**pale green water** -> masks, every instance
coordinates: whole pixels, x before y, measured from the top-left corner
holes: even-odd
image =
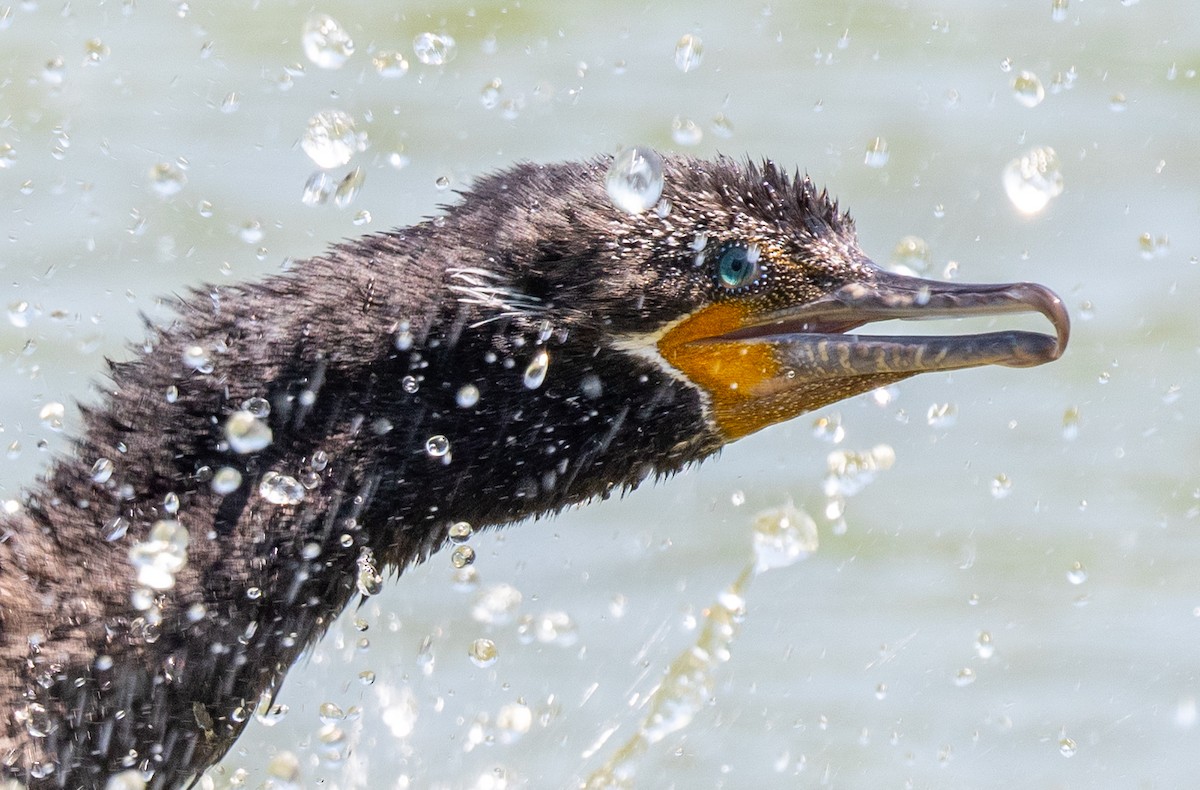
[[[694,153],[766,156],[806,169],[856,214],[864,247],[882,261],[905,234],[930,243],[935,276],[956,260],[960,279],[1043,281],[1066,298],[1077,323],[1066,358],[1036,371],[982,370],[905,382],[885,407],[866,397],[837,406],[850,450],[890,443],[898,463],[848,502],[845,536],[822,517],[825,443],[805,417],[732,446],[719,460],[635,495],[473,541],[481,584],[511,583],[524,594],[519,614],[566,611],[578,631],[574,645],[522,644],[515,624],[484,626],[470,617],[474,594],[452,587],[447,554],[406,576],[364,607],[365,634],[345,618],[283,689],[290,713],[272,729],[255,724],[225,764],[260,784],[271,753],[293,750],[306,787],[568,787],[600,765],[645,715],[634,707],[696,634],[689,624],[738,573],[749,554],[752,514],[791,498],[818,517],[823,545],[809,561],[756,578],[730,661],[717,667],[714,697],[685,728],[650,747],[636,766],[636,787],[1192,787],[1200,763],[1200,421],[1194,401],[1200,396],[1200,77],[1200,15],[1192,1],[1073,0],[1060,23],[1039,3],[820,2],[700,6],[690,3],[407,4],[399,16],[391,3],[215,4],[18,4],[0,21],[0,139],[16,156],[0,173],[4,305],[29,302],[28,327],[0,327],[0,443],[24,448],[0,467],[6,497],[48,462],[38,412],[47,401],[85,398],[103,363],[139,334],[137,311],[163,316],[154,299],[202,281],[250,277],[347,235],[412,222],[452,196],[435,188],[520,159],[576,158],[637,141],[672,149],[671,119],[692,117],[705,132]],[[354,159],[367,183],[350,208],[303,206],[301,188],[315,168],[296,144],[311,113],[333,106],[351,113],[372,144]],[[1035,219],[1018,216],[1000,186],[1003,166],[1034,144],[1056,148],[1066,191]],[[303,59],[299,30],[312,10],[333,15],[349,29],[358,49],[341,70],[322,71]],[[353,758],[319,767],[320,703],[362,707],[358,719],[342,723]],[[1031,110],[1013,99],[1010,82],[1024,68],[1046,83],[1073,68],[1074,82]],[[440,69],[416,62],[411,38],[431,29],[457,38],[458,58]],[[149,168],[185,157],[187,185],[165,200],[152,190]],[[528,733],[511,740],[494,728],[501,708],[521,700],[534,712]],[[381,80],[369,62],[371,49],[400,49],[412,65],[400,80]],[[685,75],[672,60],[684,32],[703,38],[703,63]],[[466,647],[480,635],[496,640],[501,658],[488,670],[470,664]],[[480,105],[481,89],[498,77],[517,117]],[[871,139],[886,138],[891,158],[878,170],[862,163]],[[958,408],[952,427],[929,426],[928,407],[949,402]],[[98,37],[110,52],[99,64],[84,67],[86,41]],[[1164,253],[1143,259],[1139,235],[1170,238]],[[412,734],[397,738],[398,710],[416,710]],[[1063,438],[1064,412],[1079,411],[1078,437]],[[237,229],[257,219],[264,238],[246,244]],[[48,84],[43,68],[62,57],[62,86]],[[728,140],[709,130],[718,112],[734,124]],[[470,746],[478,717],[496,742]],[[988,631],[996,652],[984,660],[974,643]],[[1013,484],[1002,500],[990,492],[1000,473]],[[411,164],[397,171],[387,158],[402,147]],[[282,91],[285,66],[307,65]],[[582,756],[613,726],[617,731],[591,757]],[[1080,584],[1067,579],[1075,562],[1087,571]],[[235,113],[220,108],[231,91],[239,96]],[[432,671],[418,656],[429,638]]]

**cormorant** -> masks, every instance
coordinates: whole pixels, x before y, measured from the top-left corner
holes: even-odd
[[[857,246],[851,220],[807,178],[764,164],[667,156],[662,199],[652,210],[632,214],[616,206],[604,188],[610,158],[553,165],[524,164],[481,179],[442,215],[413,226],[351,240],[259,284],[208,286],[181,300],[174,324],[156,330],[134,361],[113,363],[103,402],[83,410],[86,429],[74,448],[0,522],[0,774],[39,788],[95,788],[117,772],[134,768],[156,789],[184,785],[228,751],[261,696],[278,688],[286,671],[352,598],[373,591],[380,570],[418,563],[445,543],[451,524],[503,525],[631,488],[709,456],[726,443],[818,407],[920,373],[991,364],[1024,367],[1056,359],[1068,340],[1068,316],[1059,298],[1040,285],[960,285],[898,276],[873,265]],[[993,314],[1038,311],[1053,323],[1055,336],[1015,330],[953,337],[871,337],[853,330],[882,319]]]

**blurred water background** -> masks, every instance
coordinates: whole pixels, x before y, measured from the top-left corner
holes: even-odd
[[[1192,787],[1200,765],[1200,417],[1200,264],[1200,16],[1192,0],[1055,0],[955,3],[897,0],[700,4],[679,2],[51,2],[0,3],[0,308],[0,495],[14,498],[62,448],[104,363],[142,335],[138,313],[168,321],[163,298],[201,282],[252,278],[314,253],[340,238],[419,221],[479,174],[518,160],[576,159],[637,142],[696,154],[768,157],[806,171],[855,213],[863,247],[879,261],[964,280],[1033,280],[1055,287],[1072,309],[1076,331],[1066,358],[1035,370],[988,369],[919,378],[768,430],[727,449],[719,459],[626,497],[473,539],[476,577],[457,582],[445,552],[343,618],[287,680],[275,712],[254,723],[212,778],[214,785],[394,788],[576,787],[599,769],[644,725],[651,694],[675,659],[701,638],[708,616],[735,611],[726,660],[706,663],[696,698],[679,695],[659,739],[623,762],[631,787]],[[751,560],[754,515],[793,502],[816,520],[822,544],[808,560],[755,576],[738,597],[723,594]],[[301,143],[313,114],[336,109],[351,119],[348,160],[333,147],[325,180]],[[828,456],[890,446],[895,464],[873,476],[830,476]],[[1003,173],[1026,156],[1033,179],[1009,197]],[[495,661],[480,667],[467,653],[476,638],[495,642]],[[53,431],[44,409],[67,403],[65,432]],[[304,49],[305,25],[328,38]]]

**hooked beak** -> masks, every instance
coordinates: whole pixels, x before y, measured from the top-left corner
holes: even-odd
[[[873,267],[874,278],[849,283],[813,301],[765,315],[755,323],[714,338],[709,342],[767,342],[775,346],[780,360],[812,377],[919,373],[960,369],[990,364],[1012,367],[1031,367],[1058,359],[1066,348],[1070,331],[1070,319],[1061,299],[1049,289],[1034,283],[992,284],[953,283],[903,276]],[[1049,319],[1055,331],[1054,336],[1029,331],[1011,330],[964,335],[922,336],[882,336],[850,334],[854,329],[875,321],[970,317],[1037,312]]]
[[[714,425],[727,442],[813,409],[920,373],[955,370],[991,364],[1012,367],[1032,367],[1060,358],[1069,339],[1070,319],[1060,298],[1044,286],[1030,283],[1000,284],[951,283],[897,275],[871,265],[864,277],[808,302],[757,313],[749,309],[715,307],[694,315],[660,339],[658,347],[662,357],[706,393]],[[1049,319],[1054,335],[1015,329],[974,334],[931,336],[857,334],[853,331],[873,321],[985,316],[1037,312]]]

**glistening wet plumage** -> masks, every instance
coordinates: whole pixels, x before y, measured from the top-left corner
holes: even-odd
[[[59,462],[29,495],[22,512],[5,518],[0,553],[0,696],[0,760],[10,775],[37,787],[90,787],[126,767],[144,770],[150,787],[177,787],[219,758],[237,738],[252,707],[354,596],[360,562],[401,569],[441,547],[452,523],[498,526],[620,491],[702,459],[732,440],[814,408],[922,372],[992,363],[1022,367],[1055,359],[1067,344],[1067,317],[1057,297],[1038,285],[974,286],[899,278],[874,267],[856,245],[851,222],[807,181],[773,167],[668,157],[664,193],[671,210],[628,215],[614,206],[603,190],[607,159],[550,166],[524,165],[481,180],[442,216],[416,226],[353,240],[263,283],[200,289],[181,303],[177,322],[153,333],[150,351],[113,367],[107,399],[85,413],[86,429],[73,457]],[[1013,312],[1040,311],[1055,325],[1055,337],[1013,330],[963,337],[869,338],[847,333],[880,318]],[[164,565],[139,574],[140,559],[159,544],[170,549]],[[97,459],[112,461],[111,475],[92,474]]]

